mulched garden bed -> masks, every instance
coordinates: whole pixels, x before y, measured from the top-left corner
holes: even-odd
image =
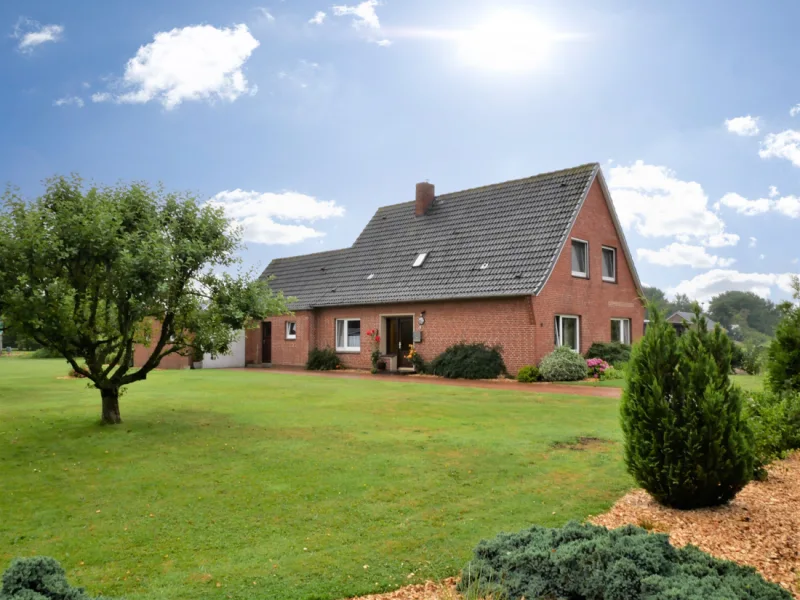
[[[693,544],[716,557],[755,567],[766,579],[780,584],[800,600],[800,453],[796,453],[785,460],[774,463],[769,469],[769,479],[764,482],[751,482],[728,506],[687,511],[666,508],[659,505],[644,491],[636,490],[623,497],[605,514],[589,519],[593,523],[611,528],[632,524],[670,535],[671,543],[677,546]],[[359,600],[457,600],[461,597],[455,591],[456,579],[452,578],[440,583],[430,582],[410,586],[385,594],[367,596]]]
[[[800,469],[800,453],[796,453],[785,460],[774,463],[769,469],[769,478],[763,482],[753,482],[746,486],[728,506],[687,511],[661,507],[643,490],[634,491],[621,498],[608,513],[591,519],[592,523],[612,528],[632,524],[669,534],[671,543],[677,546],[692,544],[717,557],[755,567],[766,579],[780,584],[800,600]]]

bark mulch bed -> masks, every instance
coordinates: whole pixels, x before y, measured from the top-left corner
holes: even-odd
[[[693,544],[716,557],[755,567],[766,579],[780,584],[800,600],[800,453],[796,453],[785,460],[773,464],[769,469],[769,479],[764,482],[751,482],[728,506],[690,511],[681,511],[660,506],[644,491],[636,490],[621,498],[608,513],[589,519],[593,523],[611,528],[632,524],[651,530],[670,534],[670,541],[677,546]],[[451,578],[439,583],[433,582],[410,586],[385,594],[367,596],[359,600],[460,600],[455,590],[456,578]]]
[[[769,469],[769,479],[764,482],[753,482],[746,486],[728,506],[685,511],[666,508],[659,505],[645,492],[641,490],[631,492],[618,501],[611,510],[603,515],[589,519],[593,523],[611,528],[632,524],[669,534],[671,543],[677,546],[692,544],[717,557],[754,567],[768,580],[778,583],[800,600],[800,487],[800,453],[796,453],[785,460],[774,463]]]

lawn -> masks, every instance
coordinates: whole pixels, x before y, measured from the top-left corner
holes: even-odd
[[[764,379],[763,375],[732,375],[730,379],[747,391],[755,391],[762,390]],[[610,380],[606,381],[592,380],[585,380],[587,381],[572,382],[571,385],[577,385],[593,387],[611,387],[624,388],[625,380]]]
[[[16,556],[51,555],[63,563],[71,580],[93,592],[135,599],[234,598],[331,599],[395,588],[406,583],[456,574],[480,539],[533,524],[556,525],[603,511],[632,485],[622,466],[617,400],[521,392],[274,374],[262,371],[161,371],[132,386],[121,401],[123,426],[99,427],[99,394],[83,381],[62,378],[68,370],[63,360],[4,359],[0,359],[0,480],[0,571]],[[580,435],[610,440],[577,448],[569,445]]]

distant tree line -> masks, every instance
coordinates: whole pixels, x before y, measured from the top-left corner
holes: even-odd
[[[748,341],[760,344],[765,343],[774,336],[776,327],[781,318],[781,311],[778,305],[751,292],[727,291],[712,297],[706,312],[710,318],[722,325],[733,339],[743,342]],[[684,294],[677,294],[671,301],[661,289],[654,287],[644,287],[644,294],[650,304],[668,316],[678,311],[692,312],[693,299]]]

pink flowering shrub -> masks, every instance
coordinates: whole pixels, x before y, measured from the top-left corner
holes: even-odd
[[[600,358],[591,358],[586,361],[587,367],[589,372],[589,376],[593,378],[599,379],[602,373],[604,373],[610,366],[607,362]]]

